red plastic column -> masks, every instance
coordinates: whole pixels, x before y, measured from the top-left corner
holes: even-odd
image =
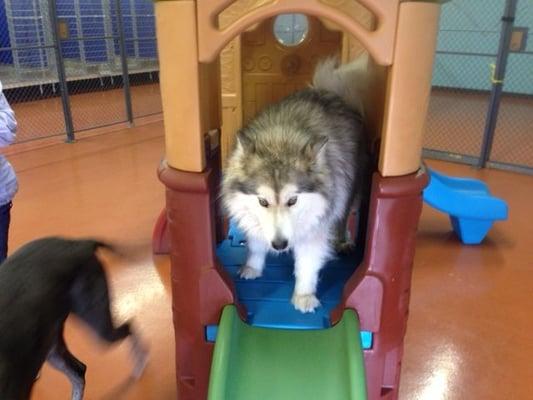
[[[427,175],[421,171],[419,173],[406,176],[385,178],[377,173],[373,176],[371,200],[364,261],[347,283],[344,289],[341,305],[333,312],[333,319],[337,321],[343,308],[355,309],[361,321],[361,329],[374,332],[372,349],[365,351],[365,362],[369,400],[397,399],[398,395],[400,368],[403,350],[403,342],[406,330],[411,280],[412,266],[414,256],[416,231],[422,206],[422,191],[427,183]]]
[[[175,332],[178,396],[179,400],[206,400],[213,345],[205,341],[205,325],[218,324],[223,305],[234,303],[233,288],[231,281],[217,263],[215,253],[217,230],[222,225],[215,223],[216,198],[220,172],[218,152],[209,160],[207,169],[201,173],[182,172],[162,164],[159,170],[159,178],[167,186],[166,195],[167,221],[170,236],[173,307],[173,317]]]

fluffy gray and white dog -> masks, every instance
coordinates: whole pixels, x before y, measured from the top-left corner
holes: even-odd
[[[291,303],[302,312],[312,312],[321,304],[316,296],[319,271],[335,252],[347,248],[346,229],[347,220],[353,203],[361,203],[367,189],[366,177],[369,163],[368,142],[364,129],[361,95],[365,83],[361,81],[363,58],[339,68],[336,58],[321,61],[315,70],[312,86],[291,95],[262,111],[245,127],[237,133],[236,144],[225,169],[222,186],[222,198],[225,209],[247,236],[248,254],[246,263],[240,270],[240,277],[251,280],[262,275],[268,251],[280,252],[293,249],[295,261],[295,286]]]

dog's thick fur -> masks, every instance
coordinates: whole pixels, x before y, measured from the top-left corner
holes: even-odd
[[[259,277],[262,273],[267,252],[293,249],[295,258],[295,288],[292,300],[295,307],[302,312],[312,312],[320,304],[315,294],[320,269],[335,251],[347,248],[345,233],[347,218],[354,202],[360,204],[366,198],[368,185],[369,145],[364,129],[362,101],[365,86],[361,81],[363,63],[360,59],[348,66],[338,67],[335,59],[328,59],[317,65],[312,87],[300,91],[265,109],[237,134],[236,146],[228,161],[222,184],[222,198],[225,209],[246,234],[249,253],[246,264],[240,270],[241,277],[248,279]]]
[[[23,246],[0,265],[0,399],[5,400],[29,400],[34,380],[45,361],[66,374],[72,385],[72,399],[83,399],[86,366],[72,355],[67,348],[63,336],[64,323],[70,313],[75,314],[107,342],[116,342],[129,336],[133,339],[134,375],[139,377],[146,361],[146,352],[140,341],[133,333],[129,322],[115,328],[110,311],[110,303],[105,272],[94,252],[100,247],[111,248],[107,244],[92,240],[74,240],[52,237],[33,241]]]

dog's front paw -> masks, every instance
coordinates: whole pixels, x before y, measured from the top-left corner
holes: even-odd
[[[294,293],[291,301],[296,309],[303,313],[313,313],[317,307],[321,305],[319,301],[314,294],[309,294],[301,295]]]
[[[262,275],[262,271],[253,268],[245,265],[240,268],[238,273],[241,278],[248,280],[252,280],[257,278],[261,276]]]

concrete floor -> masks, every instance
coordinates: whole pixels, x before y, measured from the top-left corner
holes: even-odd
[[[151,359],[144,376],[137,382],[127,381],[131,369],[127,343],[109,348],[98,341],[74,319],[68,321],[66,339],[73,353],[88,365],[86,399],[166,400],[176,398],[169,280],[169,265],[167,257],[153,257],[150,248],[152,227],[164,202],[164,189],[157,179],[155,171],[163,153],[162,122],[84,139],[72,145],[60,144],[8,156],[19,174],[20,190],[14,202],[10,246],[14,249],[29,240],[45,235],[98,236],[128,246],[131,255],[126,261],[106,256],[114,301],[114,314],[119,322],[134,316],[141,333],[151,347]],[[477,399],[528,399],[533,391],[531,360],[533,356],[532,332],[533,286],[533,231],[530,200],[533,196],[533,177],[493,170],[477,171],[468,167],[431,161],[431,167],[450,174],[480,177],[488,183],[495,194],[505,198],[510,206],[510,220],[496,225],[483,245],[475,247],[462,246],[451,233],[447,217],[425,206],[420,225],[413,279],[410,316],[402,374],[400,398],[406,400]],[[70,386],[64,376],[45,366],[32,396],[36,400],[69,399]]]

